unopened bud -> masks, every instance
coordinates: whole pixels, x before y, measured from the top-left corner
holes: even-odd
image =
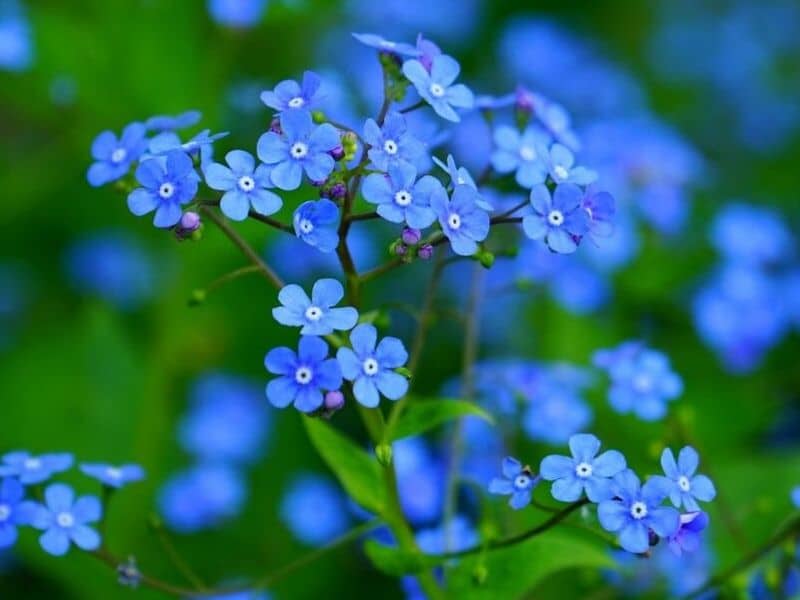
[[[340,410],[344,406],[345,400],[344,396],[341,391],[337,390],[327,391],[324,400],[324,406],[326,411],[333,412]]]
[[[401,238],[404,243],[410,246],[415,246],[420,242],[421,238],[421,231],[417,229],[407,227],[402,230]]]
[[[343,146],[340,145],[329,151],[330,156],[335,160],[338,161],[342,160],[345,156],[346,152]]]
[[[397,240],[391,244],[389,250],[391,255],[400,256],[406,256],[408,248],[401,241]]]
[[[175,228],[175,234],[178,240],[181,241],[190,238],[194,232],[198,231],[202,224],[200,215],[197,213],[192,211],[188,211],[182,215],[182,216]]]
[[[282,136],[282,130],[279,117],[276,117],[272,119],[269,127],[269,131],[277,134]]]
[[[376,447],[375,451],[378,462],[382,465],[386,467],[390,466],[392,463],[392,448],[389,444],[381,443]]]
[[[418,250],[417,254],[420,259],[425,260],[429,260],[433,255],[434,251],[434,247],[430,244],[423,244]]]
[[[488,568],[483,564],[479,564],[473,569],[472,576],[473,580],[476,585],[480,586],[484,585],[488,577],[489,573]]]

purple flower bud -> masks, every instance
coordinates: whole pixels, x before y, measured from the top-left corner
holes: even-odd
[[[532,92],[521,86],[516,89],[516,107],[520,110],[527,112],[531,112],[534,110],[535,98]]]
[[[347,188],[343,182],[338,182],[330,186],[329,197],[335,199],[339,199],[344,198],[347,192]]]
[[[328,152],[332,158],[337,161],[341,160],[345,156],[345,152],[344,147],[340,145]]]
[[[326,184],[326,180],[311,180],[311,185],[315,187],[322,187]]]
[[[421,239],[421,231],[417,229],[407,227],[402,230],[401,238],[404,243],[411,246],[417,245]]]
[[[326,411],[331,412],[339,410],[344,406],[345,400],[344,396],[341,391],[337,390],[332,391],[328,391],[324,398],[324,407]]]
[[[656,546],[659,542],[660,539],[658,535],[652,530],[648,530],[649,544],[652,548],[652,546]]]
[[[175,235],[180,240],[186,239],[192,235],[192,233],[199,229],[201,225],[201,216],[197,213],[192,211],[188,211],[183,214],[179,222],[175,228]]]
[[[393,249],[394,253],[398,256],[405,256],[407,253],[407,246],[401,243],[396,243],[393,247]]]
[[[282,135],[282,129],[280,124],[280,120],[278,117],[274,117],[270,124],[269,131],[273,132],[279,135]]]
[[[425,260],[429,260],[433,255],[434,249],[431,244],[425,244],[419,248],[417,254],[420,259]]]

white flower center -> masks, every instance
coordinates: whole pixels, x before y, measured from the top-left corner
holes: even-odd
[[[305,143],[301,142],[295,142],[290,149],[291,156],[295,159],[300,159],[305,157],[308,153],[308,147]]]
[[[437,83],[432,83],[429,88],[431,95],[437,98],[442,98],[445,94],[445,90],[443,86]]]
[[[67,512],[60,512],[56,517],[56,522],[60,527],[65,528],[69,528],[73,526],[75,522],[73,515]]]
[[[466,183],[466,181],[463,177],[459,175],[456,179],[456,184],[461,185]]]
[[[305,234],[308,234],[312,232],[314,228],[313,224],[310,220],[306,219],[301,219],[299,225],[301,232]]]
[[[253,190],[255,186],[254,180],[250,175],[245,175],[240,177],[238,181],[238,185],[241,190],[245,192],[249,192]]]
[[[322,314],[322,310],[316,306],[312,305],[307,308],[305,312],[305,316],[308,320],[316,322],[321,318]]]
[[[535,149],[529,146],[522,146],[519,150],[519,154],[522,159],[526,161],[531,161],[537,158],[537,154]]]
[[[523,474],[519,474],[514,480],[514,484],[515,488],[519,489],[523,489],[527,488],[530,482],[530,476]]]
[[[297,369],[295,373],[295,378],[296,382],[302,385],[306,385],[311,381],[313,374],[310,368],[303,366]]]
[[[367,358],[363,363],[363,369],[364,373],[370,376],[376,375],[379,369],[379,365],[377,361],[373,358]]]
[[[289,100],[287,104],[291,108],[298,108],[302,107],[305,103],[305,102],[304,98],[298,96]]]
[[[112,153],[110,158],[112,163],[118,164],[125,160],[127,156],[127,152],[125,148],[116,148]]]
[[[394,140],[388,139],[383,143],[383,148],[386,153],[390,155],[395,155],[398,151],[398,145]]]
[[[9,505],[5,504],[0,504],[0,522],[3,522],[7,520],[11,514],[11,509]]]
[[[456,230],[460,228],[461,224],[461,217],[456,213],[451,213],[448,217],[447,221],[450,228]]]
[[[554,209],[549,212],[547,218],[549,224],[555,227],[561,226],[564,221],[564,217],[562,212]]]
[[[553,169],[553,173],[558,180],[565,180],[569,175],[568,171],[564,166],[560,165],[556,165]]]
[[[27,470],[35,470],[41,468],[42,464],[41,460],[37,458],[29,458],[24,460],[23,467]]]
[[[585,462],[581,462],[576,466],[575,471],[576,475],[581,478],[587,478],[591,476],[593,472],[593,469],[590,463]]]
[[[678,485],[680,489],[684,492],[688,492],[690,489],[690,483],[689,479],[685,476],[681,476],[678,480]]]
[[[404,207],[409,205],[412,201],[412,194],[406,190],[401,190],[395,193],[394,198],[397,205]]]
[[[636,375],[633,379],[632,384],[635,390],[642,394],[651,392],[654,384],[651,376],[645,373],[641,373]]]
[[[173,196],[174,192],[175,192],[175,188],[173,184],[169,182],[165,182],[160,185],[158,192],[159,196],[163,199],[168,199]]]
[[[122,473],[120,469],[113,467],[108,467],[105,472],[108,478],[116,480],[121,479]]]
[[[639,520],[647,516],[648,512],[647,507],[644,502],[638,501],[633,503],[630,509],[630,513],[633,518]]]

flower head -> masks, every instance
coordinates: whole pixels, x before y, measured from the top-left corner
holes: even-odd
[[[271,173],[272,182],[279,188],[285,190],[294,190],[300,186],[303,171],[312,182],[324,181],[334,169],[335,162],[330,154],[340,143],[340,137],[337,129],[328,123],[317,126],[313,124],[311,114],[307,111],[292,111],[281,112],[280,121],[282,136],[270,130],[261,136],[257,145],[257,155],[265,164],[273,166]]]
[[[288,111],[299,110],[308,111],[314,108],[321,100],[320,89],[321,79],[317,74],[311,71],[304,71],[302,83],[298,84],[295,80],[284,80],[277,84],[274,89],[262,92],[260,98],[264,104],[278,111]]]
[[[422,229],[431,225],[437,218],[430,206],[431,195],[437,190],[442,189],[441,183],[434,177],[427,175],[416,180],[417,171],[412,165],[405,163],[390,165],[388,175],[377,173],[370,174],[364,181],[362,193],[367,201],[377,205],[377,213],[386,220],[395,223],[405,222],[412,228]]]
[[[127,125],[119,139],[110,131],[105,131],[99,134],[92,143],[91,154],[96,162],[91,165],[87,172],[87,180],[91,186],[98,187],[118,179],[127,174],[132,163],[140,158],[147,148],[146,132],[145,126],[137,122]]]
[[[695,449],[690,446],[686,446],[679,451],[677,463],[670,448],[665,448],[661,456],[661,464],[670,488],[669,493],[670,499],[674,506],[678,508],[682,506],[688,511],[695,512],[700,510],[696,500],[707,502],[713,500],[716,494],[715,488],[711,480],[706,475],[695,475],[699,462],[699,456]]]
[[[54,474],[69,469],[73,463],[73,455],[66,453],[56,453],[34,456],[24,451],[16,451],[5,454],[2,458],[3,463],[0,467],[0,477],[16,477],[24,486],[44,482]]]
[[[525,507],[530,503],[533,490],[540,480],[540,476],[534,476],[529,467],[523,467],[519,461],[512,457],[505,457],[502,463],[503,478],[493,478],[489,485],[489,492],[493,494],[510,496],[509,504],[514,510],[519,510]]]
[[[342,382],[342,374],[337,359],[328,358],[328,346],[321,338],[312,336],[303,336],[300,340],[297,353],[286,347],[273,348],[265,357],[265,365],[268,371],[279,376],[268,383],[266,390],[266,394],[271,403],[278,408],[284,408],[293,403],[300,412],[310,413],[320,408],[323,403],[323,391],[339,389]]]
[[[555,142],[550,148],[544,160],[551,178],[556,184],[569,183],[584,186],[588,185],[596,181],[598,176],[596,172],[581,166],[574,166],[575,159],[573,153],[566,147]]]
[[[381,171],[387,171],[391,165],[396,165],[402,162],[416,165],[425,152],[425,144],[407,130],[405,117],[401,113],[395,112],[389,112],[381,128],[372,118],[366,121],[363,129],[364,141],[369,145],[368,156],[375,168]]]
[[[24,487],[17,479],[10,477],[3,477],[0,481],[0,550],[13,546],[18,537],[17,526],[29,524],[35,510],[35,503],[24,501]]]
[[[158,132],[169,131],[191,127],[199,122],[202,116],[200,112],[196,110],[190,110],[174,116],[168,115],[158,115],[148,118],[145,122],[145,126],[148,131],[154,131]]]
[[[256,212],[263,215],[270,215],[278,211],[282,206],[281,198],[266,188],[273,187],[270,177],[270,169],[264,164],[256,166],[254,157],[246,151],[234,150],[227,153],[226,158],[227,166],[217,163],[209,163],[203,169],[207,185],[213,189],[225,192],[220,201],[220,209],[229,218],[240,221],[247,217],[251,208]]]
[[[352,349],[343,347],[338,350],[337,356],[344,378],[352,382],[355,399],[364,406],[372,408],[379,405],[379,393],[391,400],[397,400],[406,394],[408,387],[408,380],[402,375],[393,370],[404,366],[409,356],[403,344],[399,339],[386,336],[377,343],[377,329],[371,324],[361,324],[354,328],[350,335]]]
[[[326,199],[315,201],[307,201],[301,204],[295,211],[293,217],[293,223],[296,235],[307,244],[323,252],[332,252],[338,246],[339,240],[337,229],[339,217],[338,209],[335,203]]]
[[[575,434],[570,437],[569,444],[572,457],[553,455],[543,458],[540,467],[540,474],[543,479],[554,482],[551,491],[554,498],[563,502],[572,502],[578,500],[584,491],[591,502],[600,502],[611,498],[612,478],[626,468],[626,461],[622,454],[615,450],[608,450],[597,456],[601,442],[596,436],[589,434]]]
[[[362,44],[380,51],[400,56],[418,57],[422,54],[421,50],[411,44],[399,42],[394,42],[386,39],[376,34],[368,33],[352,33],[353,37]]]
[[[128,208],[134,215],[139,216],[155,211],[154,225],[161,228],[172,227],[180,221],[182,214],[181,206],[190,202],[197,192],[199,179],[191,159],[184,151],[172,150],[164,157],[151,158],[140,163],[136,171],[136,179],[143,186],[132,191],[128,197]]]
[[[99,481],[105,486],[116,488],[120,488],[130,483],[136,482],[144,479],[145,475],[144,469],[139,464],[129,464],[118,466],[102,463],[85,463],[80,465],[80,470],[86,475]]]
[[[430,197],[431,207],[436,214],[445,236],[449,239],[452,249],[456,254],[467,256],[474,254],[478,248],[477,242],[483,241],[488,235],[490,227],[490,219],[488,213],[479,206],[480,195],[476,190],[467,185],[456,185],[452,194],[452,198],[448,199],[447,193],[441,188],[434,190]]]
[[[523,217],[523,230],[530,239],[537,240],[543,239],[551,251],[566,254],[576,251],[581,237],[589,230],[589,215],[581,206],[583,194],[578,186],[568,183],[557,185],[553,196],[544,184],[534,186],[531,190],[530,201],[535,213]]]
[[[437,114],[447,120],[454,122],[460,122],[460,117],[453,108],[472,108],[474,101],[473,93],[463,84],[453,84],[460,72],[460,64],[450,56],[440,54],[430,59],[430,72],[420,60],[412,59],[405,61],[403,65],[403,73],[415,87],[421,98],[431,105]]]
[[[56,483],[45,488],[45,505],[38,505],[31,520],[31,526],[44,531],[39,539],[41,547],[48,553],[55,556],[61,556],[67,553],[71,543],[84,550],[90,551],[98,548],[101,542],[100,535],[87,524],[99,521],[102,515],[102,505],[96,496],[83,496],[76,499],[73,489],[64,484]]]
[[[690,553],[695,551],[700,547],[702,538],[702,532],[707,527],[709,520],[707,513],[700,511],[684,513],[680,515],[680,524],[678,529],[673,535],[669,537],[668,544],[670,549],[675,555],[680,556],[684,553]]]
[[[345,532],[349,528],[350,520],[346,497],[335,483],[324,477],[308,473],[294,476],[281,502],[280,513],[281,519],[295,537],[303,543],[312,546],[324,545]]]
[[[547,176],[547,165],[545,160],[548,156],[548,145],[550,141],[550,136],[536,125],[530,125],[520,134],[517,129],[504,125],[498,127],[494,132],[493,138],[496,148],[491,155],[491,165],[500,174],[515,172],[515,178],[518,184],[525,188],[531,188],[536,185],[544,183]]]
[[[273,316],[279,323],[289,326],[301,326],[301,335],[326,335],[331,333],[335,330],[350,330],[355,326],[358,319],[358,311],[352,307],[333,308],[344,297],[344,290],[342,285],[339,281],[329,278],[323,278],[314,283],[310,298],[300,286],[295,284],[287,285],[280,290],[278,298],[282,306],[274,308],[272,312]]]
[[[649,534],[651,530],[660,537],[667,538],[675,534],[680,526],[680,516],[675,508],[660,506],[670,491],[661,479],[651,478],[642,487],[637,476],[629,469],[625,469],[614,477],[613,493],[616,499],[606,500],[598,504],[598,517],[603,529],[618,534],[620,545],[626,550],[633,553],[645,553],[649,547]]]

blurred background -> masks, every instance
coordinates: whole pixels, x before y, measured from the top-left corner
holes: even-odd
[[[379,66],[373,52],[355,42],[349,32],[372,32],[411,43],[420,31],[462,62],[462,79],[478,93],[504,95],[520,83],[565,106],[582,141],[582,163],[596,169],[620,206],[615,235],[607,244],[565,258],[524,243],[516,257],[501,259],[483,278],[481,358],[505,363],[480,365],[482,400],[490,404],[510,396],[524,426],[468,427],[464,472],[484,483],[507,451],[534,464],[578,430],[592,430],[643,473],[655,473],[663,445],[695,444],[718,489],[708,547],[680,567],[665,560],[616,572],[555,576],[531,597],[585,597],[588,592],[656,598],[688,591],[772,532],[790,510],[789,490],[800,482],[800,424],[798,204],[800,133],[800,5],[792,0],[662,0],[648,3],[457,0],[226,0],[0,1],[0,450],[71,451],[82,461],[143,464],[149,477],[114,497],[106,535],[116,554],[135,555],[145,572],[178,581],[150,524],[156,514],[174,534],[173,542],[209,583],[232,582],[270,571],[338,535],[361,520],[311,447],[295,412],[271,410],[263,396],[265,351],[296,340],[270,318],[276,294],[258,278],[245,278],[209,293],[205,304],[188,306],[192,294],[246,260],[210,226],[200,242],[183,242],[131,215],[114,187],[90,188],[85,178],[91,141],[104,128],[119,132],[128,122],[195,109],[204,113],[200,127],[231,134],[216,144],[217,159],[235,146],[253,151],[271,116],[258,94],[311,68],[323,76],[327,114],[355,127],[380,104]],[[590,369],[592,353],[635,337],[667,353],[686,388],[665,422],[646,423],[608,408],[604,378]],[[113,572],[78,551],[58,560],[40,551],[34,533],[27,530],[13,549],[0,553],[0,598],[127,599],[135,592],[118,586]],[[272,598],[403,596],[402,584],[375,571],[359,552],[340,551],[269,590]],[[412,490],[405,511],[421,531],[440,520],[445,446],[434,436],[405,442],[396,450],[402,489]],[[285,279],[300,283],[339,273],[335,263],[252,222],[238,228]],[[420,393],[446,393],[459,373],[460,326],[443,313],[436,323],[415,384]],[[484,121],[475,114],[450,131],[423,114],[412,123],[476,174],[486,165],[492,142]],[[418,306],[424,263],[370,284],[367,305]],[[352,242],[360,270],[380,264],[396,231],[369,223],[353,227]],[[470,271],[452,269],[439,301],[463,306]],[[414,322],[401,310],[392,310],[390,332],[409,341]],[[337,426],[364,437],[352,409],[337,416]],[[58,478],[96,494],[94,482],[73,472]],[[525,382],[506,376],[513,361],[529,375]],[[522,527],[529,517],[503,514],[509,529]],[[283,195],[288,207],[307,199],[308,191]],[[466,496],[458,508],[469,518],[472,503]],[[497,203],[522,196],[500,190]],[[139,599],[163,597],[142,588]]]

